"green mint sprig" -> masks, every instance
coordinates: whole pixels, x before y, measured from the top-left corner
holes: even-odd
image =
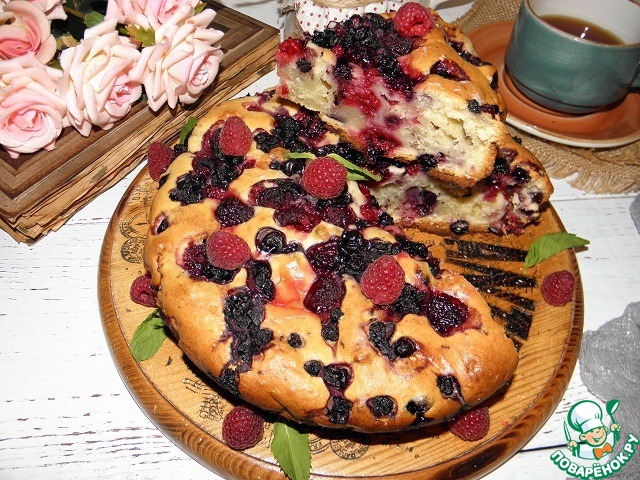
[[[578,237],[575,234],[562,232],[556,232],[543,235],[535,240],[530,246],[525,259],[524,270],[530,268],[560,252],[567,249],[585,246],[589,244],[589,240]]]
[[[185,144],[186,140],[188,136],[195,127],[198,121],[197,118],[193,117],[189,117],[186,122],[184,126],[181,128],[179,137],[180,139],[180,144]]]
[[[308,480],[310,476],[311,466],[311,459],[309,438],[308,434],[302,434],[292,427],[283,422],[274,422],[273,437],[270,448],[280,467],[290,480]]]
[[[130,350],[134,359],[139,362],[146,360],[154,356],[161,346],[164,340],[167,336],[164,323],[160,316],[159,309],[156,308],[137,328],[130,344]]]
[[[374,173],[351,162],[338,154],[331,153],[326,156],[337,161],[347,168],[347,180],[360,181],[365,181],[369,180],[380,181],[382,177],[379,175]],[[286,157],[293,159],[313,159],[317,157],[314,154],[307,152],[298,153],[294,152],[288,152]]]

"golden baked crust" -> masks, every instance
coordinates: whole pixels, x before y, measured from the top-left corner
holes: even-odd
[[[274,114],[284,117],[297,111],[265,97],[228,101],[211,110],[190,136],[189,151],[175,158],[162,178],[150,211],[150,227],[145,244],[144,261],[157,292],[157,303],[185,354],[204,372],[235,395],[257,406],[303,423],[370,432],[395,431],[440,422],[490,397],[512,377],[519,358],[514,346],[494,319],[481,295],[460,275],[441,269],[426,247],[410,242],[398,228],[381,220],[385,218],[355,182],[349,180],[340,200],[322,202],[298,189],[300,173],[286,174],[284,146],[262,151],[255,140],[244,158],[217,158],[215,130],[230,116],[240,116],[254,133],[269,133],[274,126]],[[402,268],[405,283],[400,298],[388,306],[375,305],[362,291],[360,280],[363,269],[382,254],[393,257]],[[252,259],[231,274],[214,270],[203,253],[205,239],[219,229],[238,235],[248,243]],[[314,226],[282,225],[284,206],[266,207],[262,194],[267,188],[275,196],[285,188],[295,197],[294,207],[306,211],[306,219],[334,211]],[[252,207],[250,218],[229,224],[220,213],[220,204],[232,198]],[[337,247],[330,273],[315,271],[309,259],[318,258],[312,247],[321,244]],[[287,248],[267,254],[258,233],[266,227],[285,234]],[[216,161],[234,163],[236,175],[225,188],[215,189]],[[328,308],[323,297],[339,293],[342,284],[344,297]],[[318,287],[323,295],[309,293]]]
[[[282,43],[276,56],[279,79],[278,94],[320,114],[323,120],[362,151],[375,150],[377,154],[408,161],[427,155],[435,157],[437,164],[430,173],[432,177],[466,188],[491,174],[499,144],[509,137],[505,122],[505,103],[497,88],[496,68],[479,59],[469,40],[457,27],[442,20],[434,10],[429,10],[435,26],[424,36],[397,40],[397,35],[387,42],[395,46],[388,48],[386,57],[376,55],[384,41],[374,42],[369,50],[356,43],[344,49],[341,44],[328,48],[335,43],[336,32],[351,31],[375,31],[374,36],[394,34],[376,27],[376,22],[365,28],[371,18],[387,18],[393,24],[395,12],[378,16],[371,14],[353,18],[303,40],[290,39]],[[410,51],[401,55],[396,53],[398,41],[413,41]],[[357,55],[352,50],[366,52]]]

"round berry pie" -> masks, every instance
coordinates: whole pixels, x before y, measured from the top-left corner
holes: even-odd
[[[277,94],[320,114],[322,119],[356,147],[370,155],[380,155],[396,159],[417,160],[427,158],[435,163],[430,176],[463,187],[469,187],[491,174],[501,144],[510,138],[504,121],[506,104],[497,90],[497,70],[477,57],[469,39],[455,26],[442,20],[436,11],[412,2],[403,4],[396,12],[379,14],[371,13],[357,15],[300,38],[289,38],[282,42],[276,54],[278,78]]]
[[[189,359],[223,388],[253,405],[302,423],[369,432],[396,431],[440,422],[487,399],[511,379],[518,361],[517,351],[479,293],[462,276],[442,268],[427,246],[410,240],[381,207],[362,180],[377,175],[348,155],[316,115],[267,94],[224,102],[201,119],[188,140],[188,148],[175,147],[167,162],[166,152],[159,155],[154,170],[159,187],[151,206],[144,256],[156,302],[166,322]]]

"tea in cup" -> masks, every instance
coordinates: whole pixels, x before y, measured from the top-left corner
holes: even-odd
[[[589,113],[619,101],[627,94],[630,88],[640,88],[640,6],[630,0],[523,0],[507,49],[505,64],[512,81],[524,95],[539,105],[562,112],[577,114]]]

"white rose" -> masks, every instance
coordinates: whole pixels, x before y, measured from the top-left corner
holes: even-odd
[[[199,14],[193,16],[193,7],[181,6],[168,21],[155,31],[155,46],[142,48],[140,60],[131,73],[131,77],[143,83],[150,108],[156,110],[166,103],[173,109],[179,101],[184,104],[194,103],[216,77],[223,54],[218,46],[214,46],[222,37],[224,33],[208,27],[216,13],[210,9],[205,9]]]
[[[140,57],[140,53],[132,42],[126,37],[119,36],[116,30],[116,20],[107,20],[85,31],[84,39],[76,46],[63,51],[60,60],[64,74],[60,84],[60,91],[67,102],[69,123],[83,135],[88,137],[92,125],[108,130],[129,112],[133,103],[140,98],[142,91],[141,83],[130,77],[130,70]]]

